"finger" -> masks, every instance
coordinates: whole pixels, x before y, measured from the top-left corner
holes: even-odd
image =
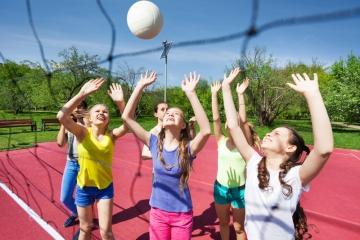
[[[318,77],[317,73],[314,73],[314,80],[317,84],[318,81]]]
[[[299,82],[296,75],[294,74],[290,75],[292,76],[293,80],[297,85]]]
[[[296,75],[298,79],[299,82],[301,82],[305,81],[303,77],[300,75],[302,74],[296,73]]]
[[[306,74],[308,73],[303,73],[304,79],[307,81],[311,81],[308,75]]]
[[[295,85],[291,83],[286,83],[288,86],[296,91],[298,91],[297,85]]]

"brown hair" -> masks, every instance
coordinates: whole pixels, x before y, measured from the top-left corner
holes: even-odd
[[[248,124],[250,131],[253,143],[253,146],[257,148],[258,149],[260,149],[260,144],[261,140],[259,136],[255,130],[255,128],[250,122],[246,123]]]
[[[303,139],[294,129],[287,126],[283,126],[290,131],[289,144],[294,145],[297,147],[294,153],[290,156],[288,160],[284,162],[280,165],[279,180],[283,189],[281,190],[286,197],[290,197],[292,194],[292,186],[285,182],[284,179],[286,175],[292,167],[296,166],[301,164],[300,159],[304,150],[308,155],[310,151],[305,144]],[[307,238],[311,238],[311,234],[307,233],[308,229],[307,224],[307,220],[304,212],[298,201],[297,207],[293,215],[293,220],[295,228],[295,239],[298,240],[304,239],[305,234]],[[263,157],[258,166],[258,172],[259,188],[264,190],[268,190],[270,188],[269,183],[270,176],[268,171],[266,167],[266,157]]]
[[[157,103],[154,107],[153,109],[154,113],[157,113],[158,109],[158,107],[160,104],[164,104],[168,105],[168,103],[164,101],[161,101],[157,102]]]
[[[182,117],[185,124],[185,128],[181,130],[180,135],[180,140],[178,148],[178,163],[181,170],[180,184],[179,185],[180,190],[183,190],[187,183],[189,178],[191,168],[190,155],[189,151],[188,146],[190,140],[189,129],[188,123],[185,120],[183,116]],[[162,155],[164,143],[163,142],[165,135],[165,130],[163,127],[158,135],[158,142],[157,146],[158,154],[158,159],[159,157],[161,163],[165,169],[169,169],[174,166],[171,166],[167,165]]]

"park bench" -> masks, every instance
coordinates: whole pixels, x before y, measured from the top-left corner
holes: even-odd
[[[40,120],[42,121],[42,126],[41,130],[44,131],[48,125],[58,125],[60,124],[58,119],[56,118],[48,118]]]
[[[36,131],[37,128],[36,125],[35,121],[34,121],[30,119],[18,119],[6,120],[2,119],[1,121],[0,119],[0,128],[4,128],[19,127],[24,127],[29,126],[31,127],[31,131]]]

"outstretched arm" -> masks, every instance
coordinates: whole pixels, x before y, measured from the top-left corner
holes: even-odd
[[[219,111],[217,94],[221,87],[221,83],[217,81],[216,81],[211,84],[211,97],[212,101],[211,103],[212,109],[213,125],[215,138],[217,142],[220,140],[223,135],[222,132],[221,127],[221,123]]]
[[[314,78],[312,81],[305,72],[302,77],[300,74],[291,74],[295,84],[290,83],[286,83],[294,90],[304,95],[310,110],[314,141],[314,147],[300,168],[300,177],[303,185],[308,184],[313,178],[317,176],[329,158],[330,155],[333,150],[333,137],[331,125],[318,85],[318,79],[317,74],[314,74]]]
[[[186,76],[182,82],[182,88],[186,95],[189,100],[195,114],[195,117],[198,123],[200,129],[193,140],[190,142],[190,146],[191,152],[194,156],[202,149],[211,133],[210,124],[205,112],[196,94],[195,88],[199,81],[201,75],[197,75],[195,72],[188,75],[190,76]]]
[[[141,97],[141,95],[144,89],[149,85],[153,83],[157,79],[157,75],[154,71],[150,73],[146,72],[145,75],[141,75],[141,78],[135,88],[127,103],[123,113],[122,118],[125,123],[143,143],[149,146],[150,137],[150,133],[147,131],[139,124],[134,120],[134,116],[135,110]]]
[[[247,78],[243,80],[243,81],[240,85],[238,82],[236,89],[237,94],[238,96],[239,108],[239,112],[240,126],[246,138],[248,143],[252,146],[254,145],[253,139],[248,121],[247,120],[246,109],[245,104],[245,100],[244,93],[247,88],[249,85],[249,79]]]
[[[224,100],[224,105],[227,122],[231,135],[238,150],[243,157],[246,162],[251,158],[255,151],[248,143],[244,134],[237,121],[237,114],[236,110],[232,96],[230,85],[231,83],[236,77],[239,74],[240,70],[239,68],[234,68],[228,76],[224,75],[224,79],[222,83],[223,96]]]
[[[77,95],[76,95],[64,105],[60,111],[58,112],[57,117],[60,122],[66,129],[74,134],[78,140],[80,143],[85,136],[86,132],[86,128],[83,126],[78,124],[72,120],[71,115],[72,112],[75,108],[77,106],[89,95],[99,89],[105,81],[105,80],[101,78],[96,78],[98,79],[91,80],[85,83]]]
[[[67,140],[67,136],[65,128],[63,125],[61,125],[57,136],[57,144],[59,147],[63,147],[65,145]]]
[[[196,128],[195,130],[196,125],[195,127],[196,123],[196,117],[194,116],[190,118],[189,121],[189,136],[191,140],[195,138],[196,134]]]
[[[108,93],[111,98],[117,106],[121,114],[123,112],[125,107],[125,103],[122,89],[120,84],[116,83],[113,83],[108,91]],[[127,131],[128,130],[126,126],[127,125],[121,125],[120,127],[113,129],[111,133],[113,140],[115,140],[120,137],[124,135]]]

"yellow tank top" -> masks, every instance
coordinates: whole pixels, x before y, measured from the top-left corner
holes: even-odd
[[[218,163],[217,180],[220,184],[229,188],[238,187],[244,185],[245,183],[246,164],[242,157],[236,148],[229,150],[226,145],[227,138],[223,137],[218,144]]]
[[[97,140],[93,134],[91,128],[87,128],[87,133],[85,137],[82,141],[78,143],[78,161],[80,166],[80,170],[77,177],[77,184],[81,187],[87,186],[88,187],[96,187],[100,189],[104,189],[110,185],[113,181],[112,176],[112,163],[114,148],[114,144],[111,138],[107,132],[101,141]]]

